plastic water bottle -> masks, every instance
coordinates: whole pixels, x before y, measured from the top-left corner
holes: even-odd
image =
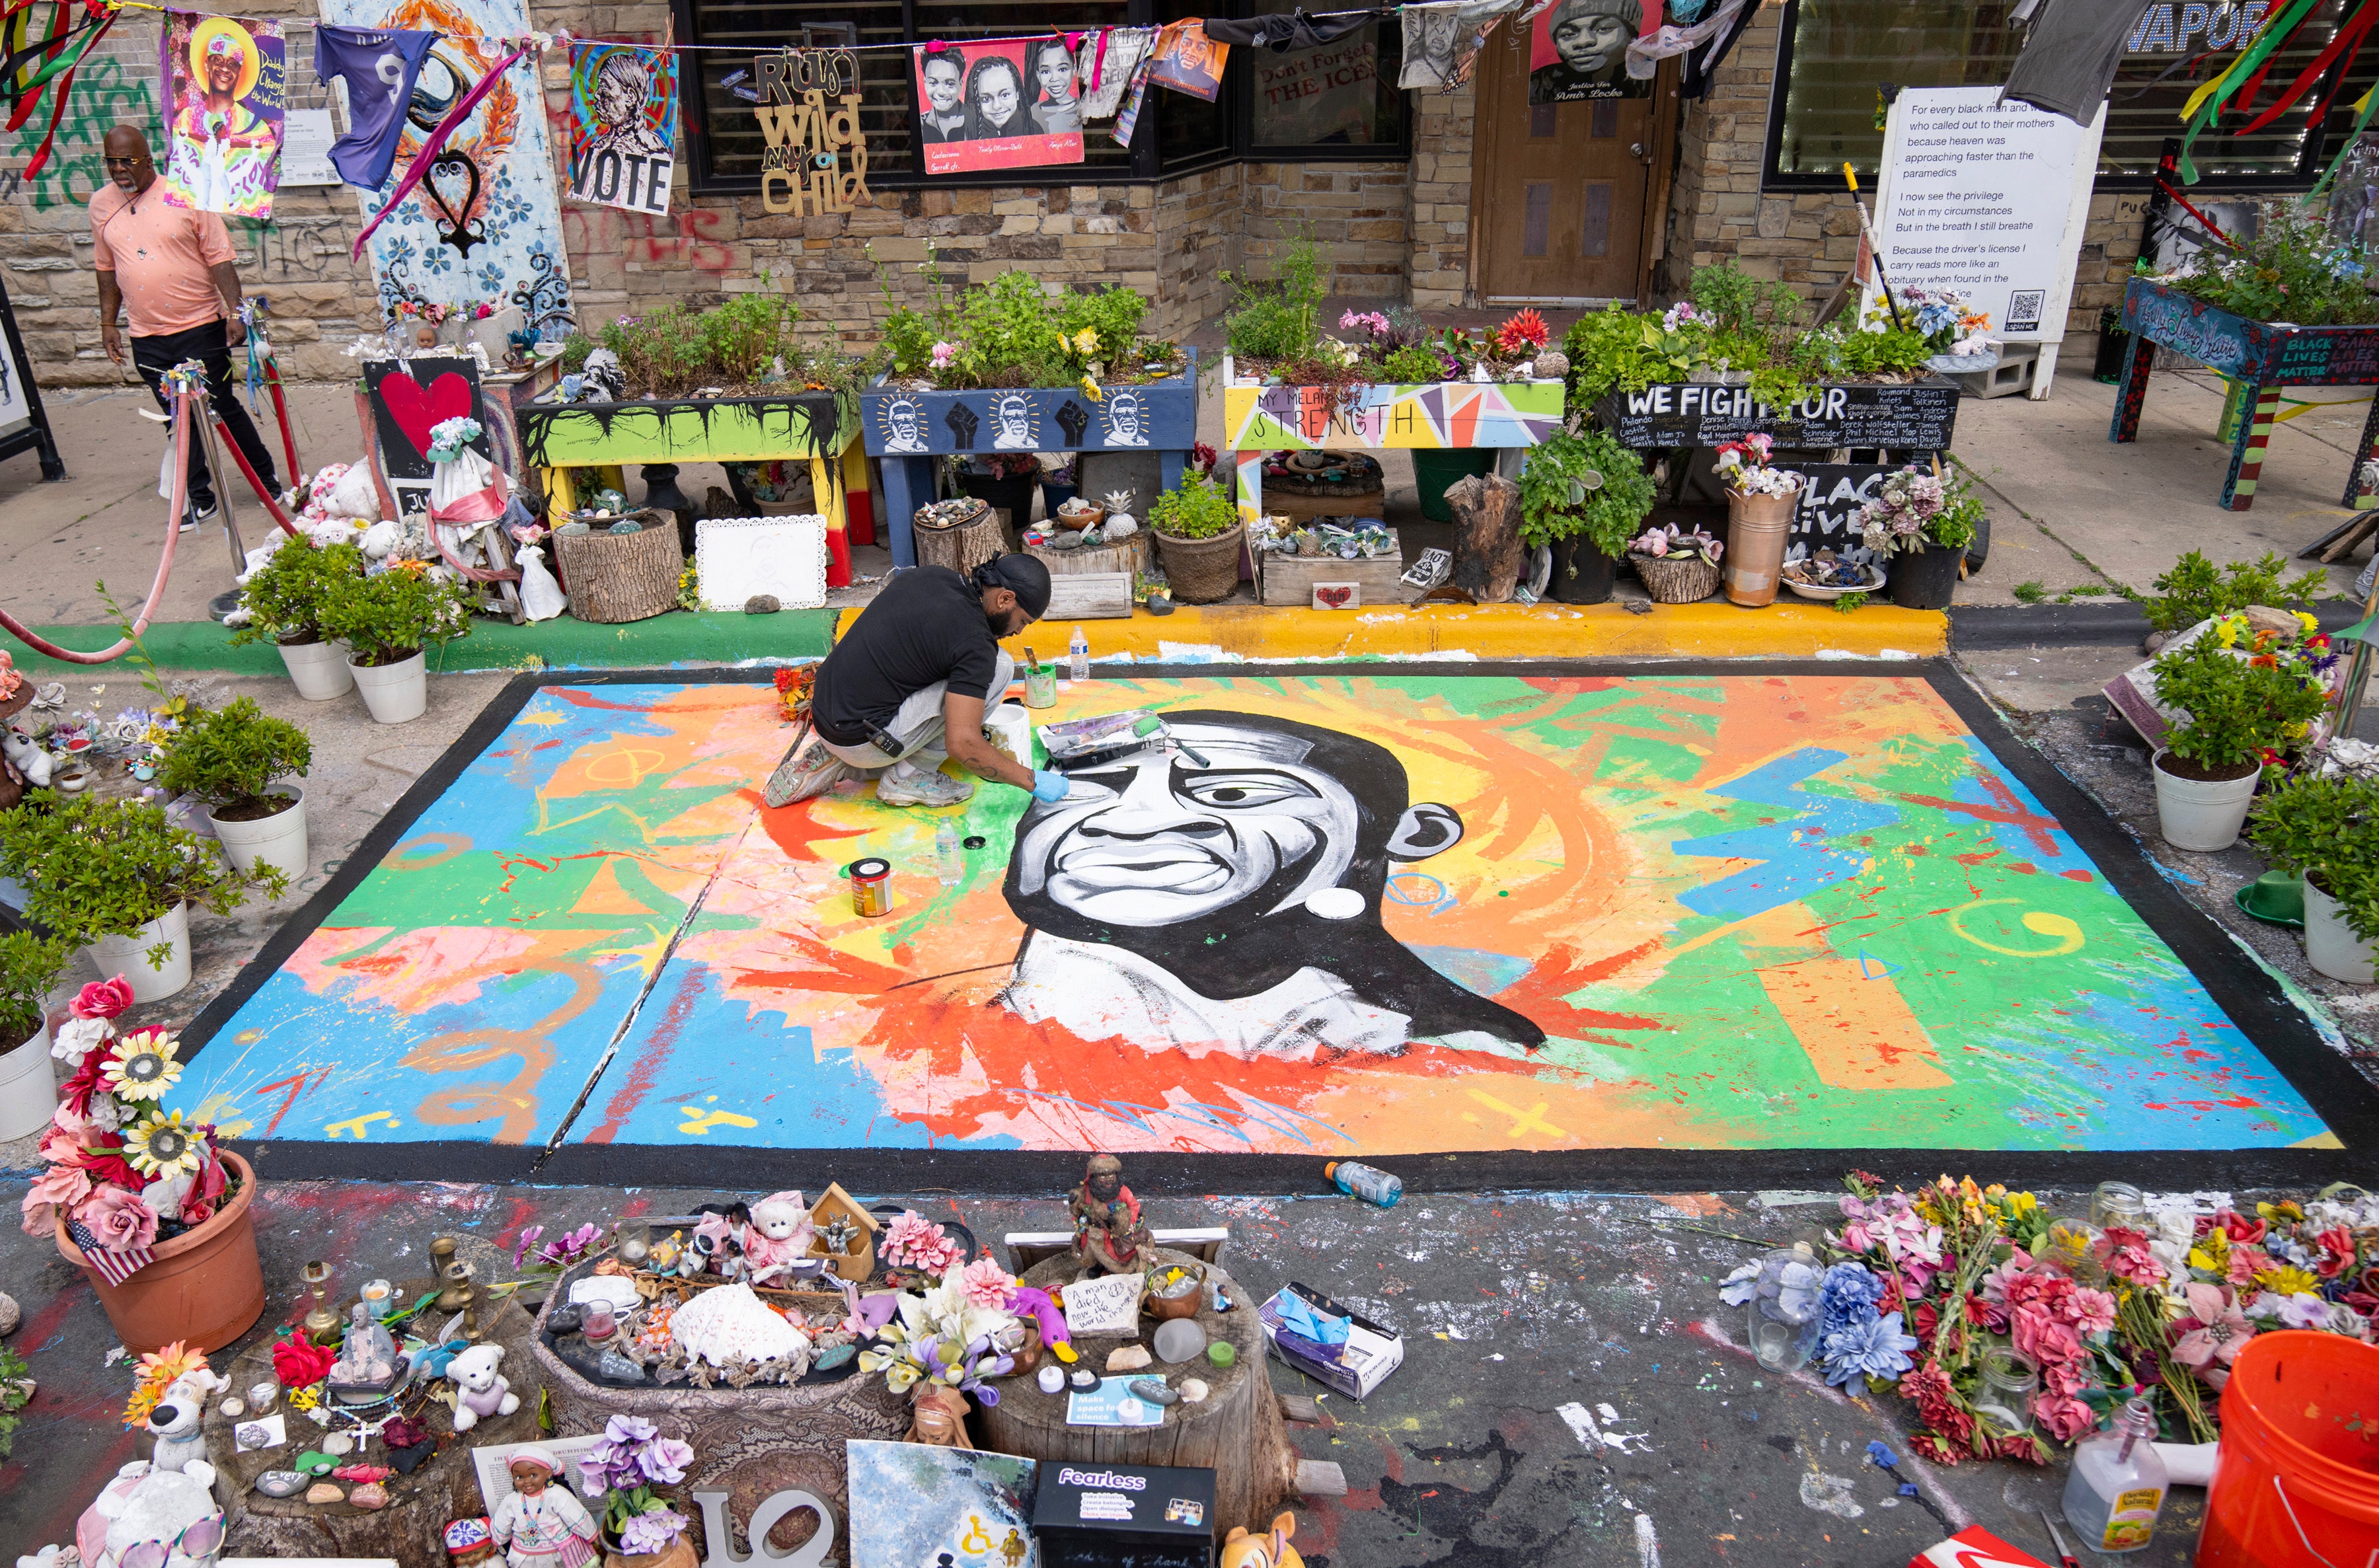
[[[1402,1197],[1402,1183],[1396,1176],[1359,1163],[1340,1161],[1325,1164],[1324,1174],[1342,1192],[1385,1209],[1394,1206]]]
[[[1074,681],[1086,681],[1090,677],[1090,658],[1087,639],[1080,624],[1074,627],[1069,646],[1069,677]]]
[[[954,823],[945,819],[937,827],[936,839],[938,878],[943,886],[957,887],[964,878],[964,865],[960,839]]]

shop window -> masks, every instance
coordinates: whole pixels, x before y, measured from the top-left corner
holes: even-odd
[[[1212,103],[1182,92],[1151,88],[1143,113],[1142,127],[1153,127],[1158,173],[1169,175],[1228,161],[1234,154],[1231,110],[1246,73],[1226,66],[1223,89]],[[1161,25],[1197,17],[1231,14],[1227,4],[1202,4],[1198,0],[1156,0],[1153,20]],[[1249,52],[1234,49],[1234,56]]]
[[[2022,31],[2009,21],[2013,0],[1787,0],[1763,184],[1771,188],[1840,188],[1844,161],[1872,179],[1884,138],[1877,120],[1882,88],[2004,83],[2022,43]],[[2184,128],[2178,113],[2194,88],[2250,41],[2267,0],[2154,0],[2144,6],[2112,89],[2097,186],[2106,190],[2148,186],[2163,143]],[[2311,185],[2351,123],[2350,103],[2379,72],[2365,60],[2350,70],[2324,127],[2311,126],[2311,100],[2252,138],[2211,128],[2199,139],[2193,158],[2211,189],[2299,188]],[[2320,54],[2341,16],[2340,0],[2325,0],[2295,46],[2275,56],[2263,103]]]
[[[1392,21],[1372,23],[1312,49],[1234,48],[1230,69],[1239,77],[1248,107],[1250,151],[1265,157],[1402,157],[1408,148],[1407,94],[1395,85],[1401,66],[1401,26]],[[1245,16],[1294,10],[1294,0],[1261,0],[1243,8]]]

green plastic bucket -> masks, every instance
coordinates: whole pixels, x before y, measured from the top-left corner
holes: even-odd
[[[1464,477],[1487,474],[1492,470],[1497,454],[1494,449],[1458,448],[1455,449],[1414,449],[1412,455],[1422,515],[1430,521],[1443,523],[1453,521],[1453,512],[1444,498],[1445,490]]]

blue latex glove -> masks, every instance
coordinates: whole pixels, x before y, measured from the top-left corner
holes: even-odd
[[[1063,773],[1047,770],[1036,770],[1033,775],[1033,795],[1036,800],[1045,803],[1052,803],[1066,798],[1070,789],[1069,779]]]

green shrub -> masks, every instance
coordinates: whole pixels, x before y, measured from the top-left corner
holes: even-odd
[[[128,936],[166,915],[178,903],[199,904],[227,916],[256,888],[277,899],[286,889],[287,875],[267,864],[248,874],[228,866],[216,845],[169,823],[162,807],[135,799],[96,798],[85,794],[47,809],[21,805],[0,814],[0,872],[27,887],[26,916],[80,947],[101,935]],[[161,963],[170,947],[163,944],[149,953],[151,963]]]
[[[46,995],[78,955],[78,945],[64,936],[41,937],[27,930],[0,933],[0,1053],[30,1038],[43,1024]]]
[[[1380,379],[1383,382],[1402,385],[1432,383],[1443,380],[1445,376],[1443,359],[1435,351],[1418,345],[1408,345],[1390,350],[1381,361]]]
[[[2301,874],[2338,903],[2349,926],[2364,941],[2379,939],[2379,783],[2349,777],[2294,778],[2263,790],[2252,806],[2247,837],[2278,869]]]
[[[245,645],[269,639],[280,644],[303,645],[321,641],[320,614],[324,605],[338,584],[362,578],[366,560],[356,547],[347,543],[318,548],[302,539],[286,539],[249,577],[242,591],[242,606],[249,611],[250,621],[233,633],[232,644]]]
[[[1716,318],[1716,330],[1722,334],[1749,333],[1765,337],[1789,333],[1797,326],[1804,307],[1799,296],[1789,284],[1753,278],[1729,261],[1696,268],[1689,278],[1688,296],[1696,308]]]
[[[1658,490],[1636,452],[1597,429],[1574,434],[1564,429],[1527,452],[1519,481],[1523,521],[1520,538],[1531,549],[1580,535],[1603,555],[1620,557],[1654,504]]]
[[[1273,279],[1262,283],[1225,273],[1224,281],[1235,289],[1234,304],[1226,316],[1228,346],[1235,358],[1299,360],[1312,356],[1320,338],[1319,308],[1327,293],[1318,247],[1309,235],[1301,235],[1286,247]]]
[[[375,574],[337,581],[320,609],[320,623],[324,635],[348,645],[356,664],[375,668],[403,661],[428,645],[438,645],[469,632],[470,593],[462,584],[432,582],[420,562],[399,563]]]
[[[2228,772],[2250,763],[2267,764],[2301,742],[2311,722],[2327,706],[2328,692],[2305,660],[2291,647],[2236,647],[2245,633],[2243,617],[2219,621],[2207,633],[2157,657],[2151,666],[2159,706],[2181,711],[2168,731],[2165,744],[2176,754],[2213,772]]]
[[[2267,205],[2259,232],[2228,251],[2208,246],[2194,254],[2173,283],[2180,291],[2241,316],[2258,320],[2282,320],[2307,326],[2379,322],[2379,298],[2366,285],[2366,276],[2355,251],[2329,241],[2325,220],[2285,203]]]
[[[1149,524],[1158,534],[1185,540],[1205,539],[1228,532],[1238,522],[1235,507],[1208,476],[1193,468],[1186,472],[1178,486],[1158,497],[1150,512]]]
[[[2137,599],[2143,611],[2156,631],[2178,633],[2208,618],[2237,613],[2256,603],[2281,609],[2308,607],[2313,594],[2327,584],[2325,573],[2314,568],[2291,580],[2284,580],[2288,562],[2276,552],[2267,551],[2254,563],[2233,561],[2218,571],[2202,552],[2192,550],[2181,556],[2171,570],[2153,580],[2158,596]]]
[[[266,792],[274,781],[308,772],[312,757],[307,733],[292,723],[266,715],[253,699],[241,696],[219,709],[190,714],[169,742],[159,774],[159,784],[170,793],[195,793],[218,816],[239,811],[253,818],[279,809]]]

